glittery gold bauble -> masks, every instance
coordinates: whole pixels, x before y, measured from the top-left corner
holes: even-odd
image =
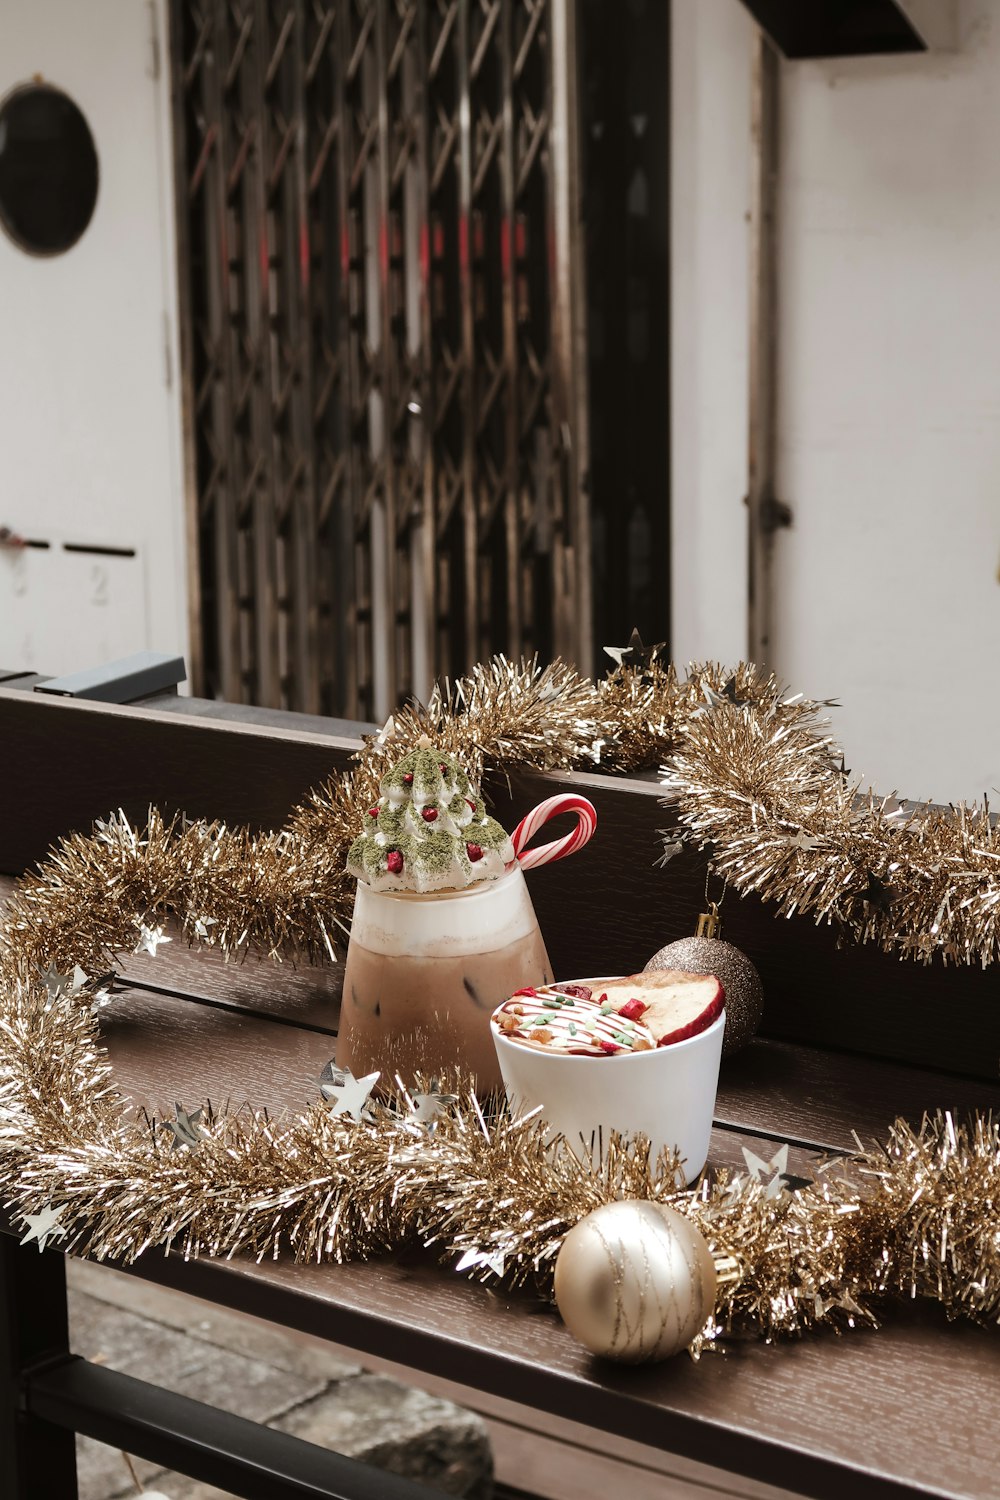
[[[763,1004],[762,984],[756,968],[741,950],[722,939],[692,936],[674,942],[659,950],[645,966],[646,970],[677,969],[700,974],[714,974],[721,982],[725,992],[726,1020],[722,1055],[727,1056],[739,1050],[751,1040],[760,1022]]]
[[[649,1202],[627,1200],[607,1204],[590,1213],[567,1234],[555,1263],[555,1296],[560,1313],[573,1336],[596,1354],[630,1363],[663,1359],[689,1345],[714,1310],[717,1278],[714,1262],[705,1239],[687,1218],[671,1208]]]

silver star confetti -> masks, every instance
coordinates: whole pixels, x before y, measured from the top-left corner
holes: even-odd
[[[77,964],[71,975],[60,974],[52,964],[49,969],[42,974],[47,993],[44,1009],[47,1013],[57,1004],[77,997],[90,983],[89,975]]]
[[[201,1106],[190,1114],[179,1104],[175,1104],[175,1120],[163,1122],[165,1128],[173,1134],[171,1149],[194,1149],[204,1140],[208,1138],[208,1132],[203,1129],[200,1123],[203,1113]]]
[[[139,941],[133,952],[136,954],[147,953],[151,956],[156,957],[158,947],[173,940],[165,935],[161,926],[151,928],[145,924],[141,924]]]
[[[782,1145],[772,1158],[767,1162],[744,1146],[742,1150],[750,1178],[766,1186],[765,1199],[777,1198],[784,1191],[793,1192],[802,1187],[810,1185],[812,1179],[798,1177],[787,1171],[789,1148],[787,1143]],[[765,1173],[771,1179],[765,1183]]]
[[[337,1117],[348,1115],[355,1121],[361,1120],[373,1088],[379,1077],[378,1071],[358,1079],[348,1070],[341,1069],[331,1062],[324,1070],[320,1082],[322,1098],[331,1104],[333,1116]]]
[[[618,669],[625,667],[638,669],[648,674],[653,666],[661,662],[666,662],[666,642],[661,642],[646,648],[638,629],[633,628],[628,645],[624,647],[604,646],[604,651],[612,660]]]
[[[194,922],[194,931],[196,936],[200,939],[205,940],[210,936],[209,929],[212,926],[217,925],[217,919],[207,916],[198,916]]]
[[[744,1145],[742,1149],[749,1176],[755,1181],[766,1186],[765,1198],[775,1198],[785,1189],[781,1178],[787,1168],[789,1148],[785,1143],[767,1163]],[[771,1179],[765,1185],[765,1174]]]
[[[116,975],[114,971],[109,971],[93,978],[88,981],[90,1004],[92,1013],[97,1013],[111,1003],[116,993],[115,986]]]
[[[721,694],[716,693],[709,683],[705,682],[700,684],[700,701],[690,711],[690,717],[698,718],[711,713],[721,704],[727,701]]]
[[[42,980],[46,988],[48,1000],[50,1004],[64,995],[72,993],[72,988],[74,976],[60,973],[53,964],[47,970],[41,973]]]
[[[462,1271],[475,1268],[487,1268],[495,1273],[499,1277],[503,1277],[505,1266],[505,1255],[499,1251],[492,1253],[470,1249],[464,1253],[456,1265],[456,1271]]]
[[[37,1240],[39,1252],[44,1250],[49,1239],[57,1239],[65,1236],[66,1230],[59,1222],[63,1208],[49,1204],[36,1215],[21,1214],[21,1220],[29,1228],[20,1242],[23,1247]]]
[[[892,903],[897,893],[893,887],[879,878],[875,873],[869,870],[867,874],[867,884],[864,890],[859,893],[859,898],[875,911],[887,913],[891,910]]]
[[[737,687],[737,681],[734,674],[725,683],[722,690],[722,697],[734,706],[739,707],[749,706],[754,700],[740,696]]]
[[[668,863],[684,850],[684,842],[678,838],[672,840],[667,837],[671,830],[665,829],[658,829],[657,831],[663,839],[662,852],[659,859],[653,863],[659,868],[665,868]]]
[[[431,1078],[430,1091],[425,1093],[416,1093],[412,1096],[413,1112],[412,1118],[418,1123],[428,1125],[432,1128],[435,1121],[447,1112],[449,1107],[459,1102],[457,1095],[439,1091],[437,1078]]]

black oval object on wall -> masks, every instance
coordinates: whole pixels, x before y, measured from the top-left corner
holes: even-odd
[[[90,128],[80,109],[63,91],[49,85],[34,83],[16,88],[0,105],[0,223],[14,242],[29,253],[46,256],[66,252],[81,238],[92,217],[97,199],[99,175],[97,154]]]

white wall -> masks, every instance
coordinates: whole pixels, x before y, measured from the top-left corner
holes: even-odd
[[[843,701],[834,721],[851,767],[885,790],[946,800],[1000,786],[1000,698],[995,683],[1000,636],[1000,0],[967,0],[960,8],[960,48],[953,54],[782,65],[779,191],[779,359],[777,495],[794,508],[794,528],[779,535],[775,564],[774,667],[799,690]],[[681,340],[674,347],[675,507],[678,511],[678,656],[712,651],[714,591],[704,532],[717,520],[725,557],[717,576],[732,588],[745,554],[742,525],[727,519],[718,469],[724,453],[736,479],[736,447],[746,434],[746,408],[729,356],[742,329],[727,333],[719,307],[739,316],[737,287],[746,288],[745,234],[719,211],[715,226],[730,233],[725,252],[677,221],[687,200],[675,198],[675,310],[695,347],[695,397],[685,400]],[[749,69],[749,50],[734,24],[713,39],[703,35],[702,0],[674,0],[680,43],[699,31],[688,78],[675,77],[675,152],[683,171],[691,153],[690,135],[707,143],[695,203],[703,206],[727,191],[741,208],[747,136],[732,128],[711,140],[699,96],[723,68],[733,79]],[[717,102],[729,121],[732,97]]]
[[[747,626],[746,567],[748,289],[747,285],[751,20],[737,0],[674,0],[671,45],[672,180],[671,185],[671,455],[672,646],[677,663],[709,658],[736,660],[745,655]]]
[[[979,0],[963,7],[958,54],[891,62],[784,66],[780,188],[779,494],[795,508],[796,528],[779,540],[776,576],[776,656],[780,667],[805,689],[843,698],[838,726],[849,748],[848,762],[884,788],[946,800],[1000,786],[1000,704],[995,667],[1000,651],[1000,110],[1000,2]]]

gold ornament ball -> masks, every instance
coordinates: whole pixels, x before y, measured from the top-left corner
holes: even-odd
[[[559,1311],[570,1332],[593,1353],[632,1364],[663,1359],[686,1347],[701,1330],[714,1310],[717,1278],[714,1262],[705,1239],[686,1217],[667,1206],[628,1200],[605,1205],[590,1213],[567,1233],[555,1265],[555,1295]]]
[[[755,1034],[761,1018],[763,1006],[763,988],[758,971],[742,951],[723,939],[692,936],[674,942],[659,950],[646,964],[645,970],[675,969],[702,974],[714,974],[721,982],[725,991],[726,1019],[723,1048],[723,1056],[731,1055],[747,1044]]]

